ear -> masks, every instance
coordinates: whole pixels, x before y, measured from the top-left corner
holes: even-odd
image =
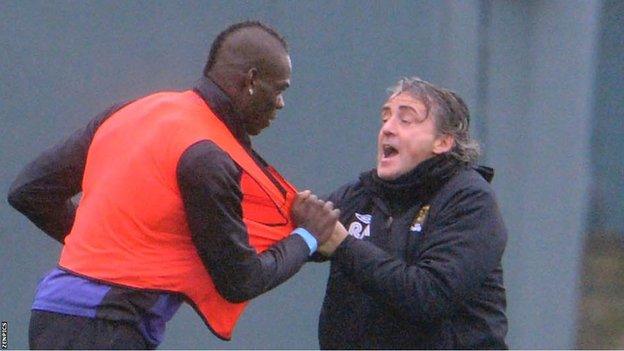
[[[445,134],[438,136],[434,141],[433,153],[437,155],[445,153],[451,150],[454,145],[455,141],[454,142],[454,137],[448,134]]]
[[[246,74],[244,83],[246,88],[253,88],[256,84],[256,83],[258,76],[258,71],[255,67],[249,69]]]

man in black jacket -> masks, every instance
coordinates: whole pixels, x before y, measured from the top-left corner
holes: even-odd
[[[377,168],[362,174],[357,181],[342,187],[328,197],[341,210],[340,223],[330,240],[319,248],[319,252],[331,257],[331,270],[319,323],[320,346],[324,349],[504,349],[507,324],[505,313],[506,300],[501,263],[507,235],[493,192],[488,183],[494,174],[491,169],[473,166],[479,151],[478,144],[468,135],[469,113],[463,101],[456,94],[416,78],[400,80],[381,110],[382,125],[378,137],[378,155]]]

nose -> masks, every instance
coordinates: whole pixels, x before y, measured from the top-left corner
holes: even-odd
[[[385,135],[391,135],[395,134],[395,127],[396,129],[395,120],[397,119],[393,117],[395,116],[392,116],[389,118],[382,124],[380,132]]]
[[[285,106],[285,102],[283,97],[280,93],[280,95],[278,95],[276,102],[276,107],[277,109],[281,109]]]

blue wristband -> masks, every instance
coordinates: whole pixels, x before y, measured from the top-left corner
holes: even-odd
[[[318,243],[316,239],[310,232],[305,229],[301,227],[297,227],[299,228],[294,229],[291,235],[296,234],[302,237],[306,243],[310,250],[310,255],[314,253],[317,249]]]

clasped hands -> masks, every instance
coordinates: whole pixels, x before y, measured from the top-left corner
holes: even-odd
[[[291,210],[291,217],[296,225],[305,229],[315,237],[318,243],[317,251],[327,257],[331,256],[347,235],[347,231],[344,227],[338,220],[340,214],[340,210],[335,208],[331,201],[326,202],[320,199],[309,190],[298,193],[293,203]]]

